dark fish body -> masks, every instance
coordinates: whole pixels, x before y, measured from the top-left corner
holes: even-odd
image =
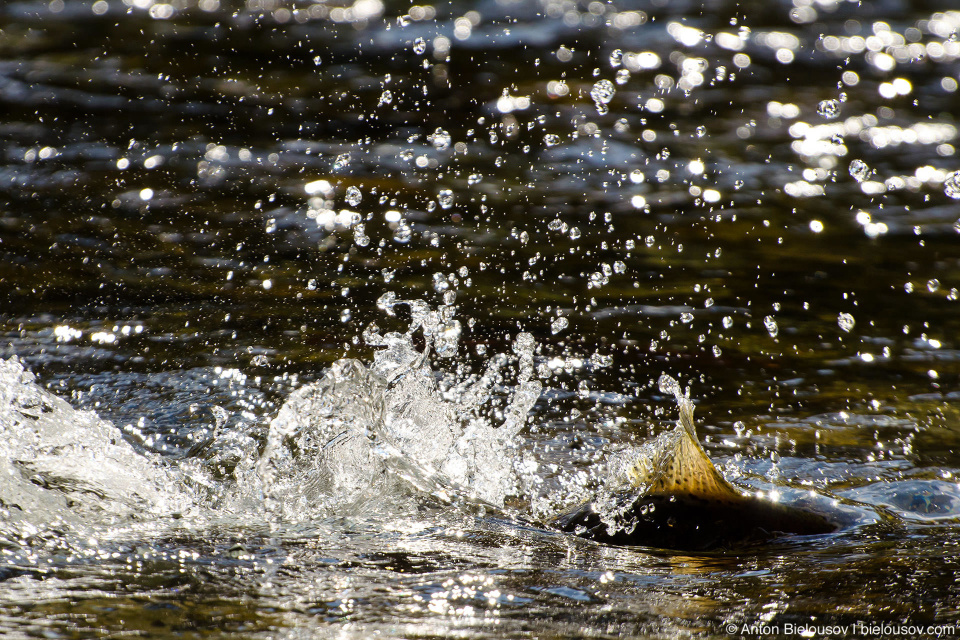
[[[783,504],[747,493],[730,484],[713,465],[696,438],[692,417],[692,402],[681,398],[681,420],[658,455],[651,459],[640,459],[628,473],[634,486],[627,490],[616,492],[604,499],[586,503],[555,518],[552,525],[560,530],[600,542],[617,545],[635,545],[682,550],[703,550],[732,547],[769,540],[782,535],[809,535],[830,533],[840,529],[839,521],[827,514],[811,509]]]
[[[564,531],[602,543],[625,546],[644,546],[682,550],[708,550],[768,541],[782,535],[810,535],[834,532],[840,527],[826,516],[815,511],[772,502],[762,498],[743,496],[738,500],[709,499],[693,494],[657,495],[640,495],[626,492],[620,496],[627,507],[613,516],[614,527],[609,526],[590,502],[555,519],[553,525]]]

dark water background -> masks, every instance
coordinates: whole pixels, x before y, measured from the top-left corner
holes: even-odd
[[[744,553],[698,556],[602,547],[505,518],[478,517],[470,510],[393,523],[329,519],[278,530],[250,514],[223,512],[220,528],[184,526],[80,553],[4,533],[0,628],[9,637],[506,637],[726,636],[726,624],[958,624],[960,385],[960,162],[956,155],[960,89],[960,15],[949,2],[686,2],[485,1],[422,5],[363,0],[353,4],[267,0],[57,0],[3,3],[0,13],[0,352],[16,356],[53,392],[127,430],[137,447],[158,451],[173,464],[208,464],[215,480],[229,485],[237,458],[258,456],[270,422],[289,393],[345,355],[369,361],[373,349],[359,338],[369,323],[404,328],[375,304],[387,292],[437,305],[452,290],[464,329],[457,358],[434,364],[445,371],[478,366],[524,331],[534,334],[545,393],[532,411],[525,437],[531,447],[552,444],[551,461],[572,474],[592,447],[653,435],[672,419],[673,406],[654,384],[662,372],[691,385],[706,447],[726,471],[746,481],[815,489],[870,508],[876,522],[816,540],[790,540]]]

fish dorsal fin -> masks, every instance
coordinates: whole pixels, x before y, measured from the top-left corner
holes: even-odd
[[[645,484],[645,495],[688,495],[714,500],[740,499],[743,495],[720,474],[699,443],[693,421],[693,403],[687,398],[680,398],[680,419],[676,428],[670,433],[658,455],[654,459],[639,461],[629,473],[635,484]]]

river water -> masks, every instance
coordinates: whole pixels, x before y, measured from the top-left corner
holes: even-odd
[[[0,632],[5,637],[427,638],[693,637],[957,635],[960,529],[960,161],[956,154],[960,100],[960,16],[950,0],[854,2],[489,0],[412,6],[387,0],[313,2],[280,0],[43,0],[0,5],[0,465]],[[543,522],[594,494],[621,463],[676,420],[676,403],[656,385],[663,373],[690,387],[703,445],[729,480],[791,500],[812,491],[862,515],[842,532],[701,554],[605,546],[553,531]]]

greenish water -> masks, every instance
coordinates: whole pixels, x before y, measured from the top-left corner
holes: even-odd
[[[1,379],[0,629],[6,637],[729,637],[725,625],[772,625],[765,635],[798,636],[796,625],[957,625],[960,470],[960,162],[956,155],[960,89],[960,15],[950,2],[654,2],[496,1],[419,5],[363,0],[353,4],[262,0],[54,0],[0,5],[0,351],[37,375],[33,384],[8,363]],[[605,463],[673,423],[676,407],[655,385],[664,372],[691,386],[703,444],[729,478],[752,488],[821,492],[865,513],[862,524],[830,536],[794,538],[738,552],[697,555],[600,546],[536,524],[594,489]],[[417,304],[390,306],[387,294],[427,304],[436,314],[402,341],[416,350],[431,343],[430,373],[386,382],[352,373],[313,405],[295,394],[344,356],[370,365],[383,349],[369,330],[404,332],[416,322]],[[374,431],[380,410],[393,417],[396,452],[342,439],[336,428]],[[496,429],[522,408],[535,380],[544,388],[514,438]],[[465,398],[466,381],[500,361],[506,362],[484,392]],[[41,387],[113,425],[52,402]],[[849,629],[834,636],[894,635]]]

